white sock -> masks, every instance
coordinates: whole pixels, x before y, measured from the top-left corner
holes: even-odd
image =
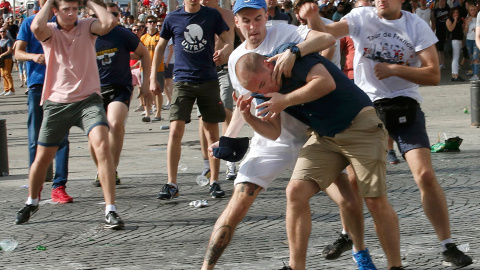
[[[210,167],[209,160],[208,159],[204,159],[204,169],[209,169]]]
[[[40,198],[32,199],[31,196],[29,196],[26,202],[26,204],[33,205],[38,205],[39,199]]]
[[[116,206],[114,205],[106,205],[105,210],[105,215],[106,215],[110,212],[112,212],[110,211],[116,212]]]
[[[344,231],[346,230],[344,229],[343,228],[341,234],[343,235],[347,235],[348,237],[348,232]]]
[[[218,180],[215,180],[211,182],[210,185],[210,186],[214,184],[212,183],[216,183],[217,182],[218,184]]]
[[[449,239],[446,239],[440,242],[442,246],[442,251],[443,251],[447,250],[446,245],[446,244],[453,243],[454,243],[452,239],[451,238],[447,238]]]

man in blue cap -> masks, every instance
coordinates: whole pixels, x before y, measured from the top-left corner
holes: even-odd
[[[277,178],[287,169],[293,166],[297,159],[299,151],[307,139],[305,132],[308,128],[305,124],[282,112],[282,135],[276,140],[271,140],[256,133],[251,140],[249,153],[242,163],[234,183],[235,187],[231,200],[217,221],[212,233],[203,264],[202,269],[213,269],[219,258],[230,242],[237,225],[243,220],[253,202],[261,191],[266,191],[270,183]],[[280,80],[283,73],[288,78],[296,58],[307,54],[320,51],[328,48],[334,44],[330,36],[305,28],[300,28],[287,24],[275,25],[267,29],[266,4],[264,0],[237,0],[233,9],[236,24],[245,38],[245,42],[238,46],[229,57],[229,74],[233,87],[243,95],[250,95],[250,92],[243,87],[237,78],[235,67],[237,60],[243,55],[250,52],[265,54],[271,53],[273,49],[287,42],[298,42],[297,46],[273,58],[277,61],[272,79]],[[358,220],[362,220],[362,210],[351,190],[340,195],[337,186],[333,184],[328,193],[340,207],[341,211]],[[245,122],[239,111],[235,109],[231,122],[224,136],[236,138]],[[321,19],[318,15],[318,6],[310,2],[300,8],[300,16],[312,24]],[[345,185],[344,191],[351,188],[344,173],[340,175],[334,183]],[[360,243],[364,238],[360,232],[356,241]],[[211,147],[218,147],[218,142]]]

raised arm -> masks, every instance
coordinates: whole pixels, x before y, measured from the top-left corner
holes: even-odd
[[[90,8],[96,15],[98,19],[92,23],[90,30],[93,33],[100,36],[104,35],[108,33],[117,25],[118,25],[117,21],[111,12],[108,11],[103,7],[97,4],[93,1],[91,1],[87,0],[86,5],[86,7]]]
[[[50,17],[50,12],[51,14],[52,10],[54,0],[47,0],[32,22],[31,27],[31,29],[36,39],[40,41],[44,41],[51,37],[52,33],[51,29],[47,27],[47,24]]]

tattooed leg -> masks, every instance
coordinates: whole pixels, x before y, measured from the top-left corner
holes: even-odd
[[[237,225],[242,221],[261,189],[259,186],[251,183],[240,183],[235,186],[233,195],[226,208],[218,219],[213,230],[209,243],[203,264],[202,269],[207,270],[212,269],[224,251],[230,243]]]

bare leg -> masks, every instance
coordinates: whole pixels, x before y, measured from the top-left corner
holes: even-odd
[[[120,102],[113,102],[108,105],[107,116],[108,121],[110,129],[109,130],[109,141],[115,169],[116,170],[118,166],[121,153],[123,146],[125,130],[125,125],[126,117],[128,113],[128,107],[124,103]]]
[[[234,233],[238,224],[242,221],[261,189],[259,186],[251,183],[240,183],[235,186],[234,192],[227,206],[218,219],[213,230],[202,267],[202,270],[209,270],[213,269],[218,260],[231,241]]]
[[[296,270],[305,270],[306,264],[306,257],[308,245],[308,242],[311,230],[311,214],[310,210],[309,199],[313,196],[320,190],[317,184],[313,181],[291,180],[288,185],[286,191],[287,200],[286,221],[287,232],[290,256],[290,267]]]
[[[204,132],[206,136],[208,145],[211,145],[219,140],[219,130],[218,123],[213,123],[203,122],[204,128]],[[209,160],[211,173],[210,183],[219,179],[219,174],[220,160],[209,156]]]
[[[167,146],[167,162],[168,182],[176,184],[177,180],[178,166],[181,155],[181,143],[185,129],[185,121],[177,121],[179,120],[170,122],[170,127],[169,140]]]
[[[437,180],[432,166],[430,150],[426,148],[421,148],[408,151],[405,155],[408,164],[412,172],[414,179],[418,186],[421,194],[421,199],[425,214],[427,216],[436,232],[437,236],[440,241],[451,238],[450,225],[446,198],[442,188],[439,184]]]
[[[37,150],[35,158],[30,168],[29,179],[29,194],[32,199],[37,199],[40,192],[42,188],[44,181],[46,177],[47,170],[53,160],[58,149],[58,147],[48,147],[37,145]]]

